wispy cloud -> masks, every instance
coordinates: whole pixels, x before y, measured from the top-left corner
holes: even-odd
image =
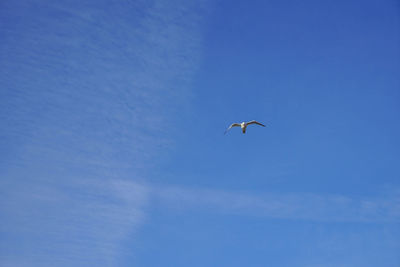
[[[121,181],[112,183],[106,182],[95,184],[87,181],[83,184],[71,183],[68,188],[43,183],[37,184],[25,184],[19,187],[17,192],[13,191],[8,192],[3,196],[2,213],[8,216],[1,223],[2,232],[13,237],[15,239],[2,244],[2,260],[9,262],[14,266],[18,264],[29,263],[35,265],[45,265],[54,264],[60,266],[66,266],[72,262],[89,264],[103,262],[113,265],[118,264],[115,260],[121,253],[120,242],[128,235],[134,233],[145,217],[143,209],[147,202],[147,193],[145,188],[134,183]],[[129,195],[125,191],[129,189]]]
[[[158,154],[167,149],[173,139],[162,127],[190,95],[189,84],[200,57],[202,13],[197,11],[200,5],[183,1],[156,1],[97,2],[92,6],[82,2],[73,5],[69,2],[33,3],[29,1],[3,3],[3,15],[0,20],[9,26],[0,47],[0,83],[2,87],[0,110],[2,163],[0,164],[1,180],[0,210],[2,217],[0,224],[1,241],[0,248],[0,265],[5,266],[118,266],[118,255],[124,251],[121,243],[141,225],[146,217],[143,210],[148,203],[148,189],[136,182],[145,180],[146,169],[153,165]],[[12,25],[8,21],[19,21]]]
[[[201,210],[205,209],[226,214],[232,214],[281,219],[335,222],[400,222],[400,195],[394,194],[385,197],[373,198],[363,198],[340,195],[325,195],[302,193],[272,193],[258,194],[242,192],[231,192],[197,188],[188,188],[176,186],[170,186],[160,187],[158,186],[153,188],[152,195],[158,204],[163,205],[175,209],[196,209]]]

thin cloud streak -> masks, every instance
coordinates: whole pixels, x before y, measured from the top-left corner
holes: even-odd
[[[188,188],[176,186],[156,186],[151,191],[155,202],[159,205],[165,205],[174,209],[184,210],[188,209],[195,210],[201,210],[205,209],[224,214],[232,214],[262,217],[280,219],[322,221],[327,222],[347,222],[396,223],[400,222],[400,195],[396,194],[386,197],[365,199],[340,195],[324,195],[301,193],[292,193],[282,194],[270,193],[254,195],[250,193],[221,191],[197,188]]]

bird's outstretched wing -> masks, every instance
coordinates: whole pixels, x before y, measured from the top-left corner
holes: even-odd
[[[234,123],[232,124],[228,127],[224,133],[225,134],[233,127],[242,126],[238,123]]]
[[[255,124],[265,127],[265,125],[254,120],[250,121],[246,124],[248,125],[253,124]]]

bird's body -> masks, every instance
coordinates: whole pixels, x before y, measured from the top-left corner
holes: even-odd
[[[240,126],[242,130],[243,134],[244,133],[246,132],[247,124],[244,122],[242,122]]]
[[[233,127],[238,127],[240,126],[242,130],[243,135],[245,132],[246,134],[246,129],[248,125],[255,124],[265,127],[266,126],[254,120],[251,120],[253,121],[239,123],[235,123],[231,124],[225,132],[225,133]]]

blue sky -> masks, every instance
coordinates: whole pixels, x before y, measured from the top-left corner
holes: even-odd
[[[398,266],[400,246],[400,140],[400,5],[395,1],[254,1],[250,3],[241,1],[34,1],[2,1],[0,11],[0,228],[0,266],[385,266]],[[266,123],[266,128],[250,126],[245,136],[236,128],[223,135],[230,123],[253,119]]]

